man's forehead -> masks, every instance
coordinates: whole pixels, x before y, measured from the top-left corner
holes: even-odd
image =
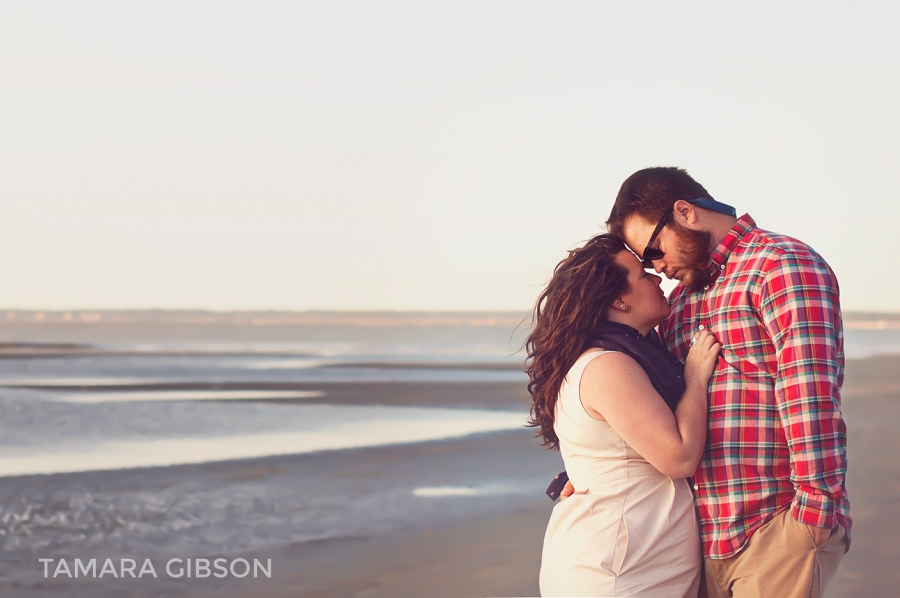
[[[632,215],[625,219],[623,223],[623,234],[626,244],[635,252],[642,251],[646,245],[653,231],[654,224],[649,222],[637,215]]]

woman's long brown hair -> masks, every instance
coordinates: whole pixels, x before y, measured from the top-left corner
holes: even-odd
[[[627,249],[622,239],[608,234],[600,234],[593,237],[581,247],[571,251],[556,267],[549,283],[537,299],[533,314],[533,329],[525,343],[527,355],[525,370],[529,377],[528,390],[533,399],[528,426],[541,428],[536,437],[543,437],[542,445],[552,449],[558,449],[558,438],[553,428],[555,408],[561,386],[569,370],[584,351],[601,322],[607,318],[609,308],[615,299],[628,290],[627,269],[615,261],[616,255]]]

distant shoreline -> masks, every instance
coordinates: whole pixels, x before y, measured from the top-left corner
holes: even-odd
[[[126,324],[236,325],[263,326],[270,325],[403,327],[453,326],[472,327],[501,327],[527,325],[530,320],[531,312],[518,310],[496,311],[402,311],[380,310],[367,311],[287,310],[169,310],[157,309],[135,310],[47,310],[7,309],[0,311],[0,327],[8,324],[59,325]],[[845,311],[843,315],[845,327],[860,329],[900,328],[900,312]]]
[[[386,327],[401,326],[516,326],[529,318],[529,313],[522,311],[287,311],[274,310],[256,311],[168,310],[32,310],[10,309],[0,311],[0,326],[7,324],[66,324],[77,325],[109,323],[129,324],[148,323],[181,324],[256,325],[337,325]]]

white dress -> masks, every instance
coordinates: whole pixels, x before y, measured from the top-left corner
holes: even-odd
[[[566,470],[577,492],[554,507],[545,536],[539,587],[543,596],[637,596],[647,598],[697,597],[702,559],[700,539],[691,490],[686,479],[673,479],[659,472],[622,439],[607,422],[591,418],[582,405],[579,394],[580,379],[590,360],[607,351],[596,350],[585,354],[573,365],[562,385],[556,408],[554,429],[559,437],[559,446]]]

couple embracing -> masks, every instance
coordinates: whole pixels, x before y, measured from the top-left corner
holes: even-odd
[[[560,450],[570,482],[552,513],[544,541],[540,583],[542,595],[676,597],[820,597],[849,547],[851,522],[846,488],[846,429],[839,406],[844,360],[838,284],[828,264],[810,247],[794,239],[757,228],[751,217],[717,201],[681,168],[652,168],[637,172],[623,183],[607,223],[611,234],[598,234],[559,263],[536,305],[534,328],[527,342],[531,421],[548,447]],[[649,268],[681,282],[667,300],[660,288],[660,278]]]

